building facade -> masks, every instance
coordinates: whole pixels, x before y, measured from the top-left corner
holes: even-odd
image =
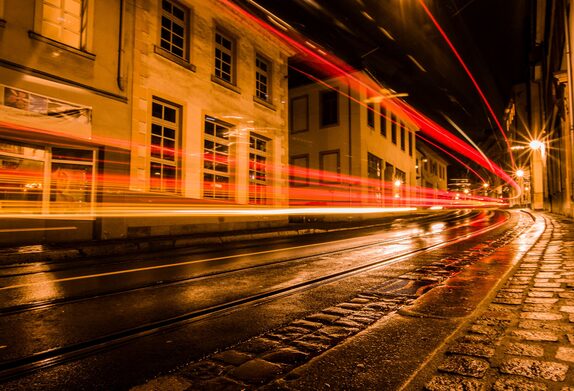
[[[530,151],[530,179],[532,198],[532,206],[535,210],[544,208],[556,213],[574,216],[574,134],[573,79],[574,55],[572,51],[572,38],[574,34],[574,7],[571,0],[537,0],[532,2],[533,21],[532,30],[530,79],[528,85],[529,141],[539,141],[539,143],[528,144]]]
[[[131,51],[131,43],[121,30],[130,17],[125,15],[124,4],[116,0],[80,1],[0,0],[0,171],[0,243],[34,242],[90,239],[100,234],[101,225],[91,215],[96,204],[107,201],[105,189],[126,190],[128,186],[114,179],[128,175],[130,139],[129,67],[125,54]],[[50,218],[18,218],[29,214],[50,215]],[[57,214],[77,214],[77,218],[58,219]]]
[[[0,230],[11,243],[121,238],[154,235],[168,235],[286,224],[285,217],[238,217],[204,216],[171,217],[157,213],[161,208],[205,204],[228,207],[240,205],[262,207],[287,205],[288,134],[287,129],[287,61],[291,49],[264,29],[247,20],[222,1],[178,0],[0,0],[0,163],[0,211],[4,214]],[[17,217],[29,213],[43,216],[23,219]],[[54,215],[58,213],[68,216],[60,221]],[[155,212],[147,217],[145,207]]]
[[[299,204],[365,205],[388,206],[406,205],[416,184],[415,161],[415,130],[412,126],[385,109],[380,97],[372,96],[363,84],[351,88],[354,83],[345,76],[320,83],[311,83],[293,88],[289,90],[290,108],[290,142],[289,146],[290,164],[296,172],[292,177],[291,202]]]
[[[419,203],[424,206],[436,204],[439,198],[444,198],[444,194],[447,190],[447,171],[448,165],[447,161],[443,158],[431,148],[423,142],[418,141],[416,145],[416,166],[417,182]]]

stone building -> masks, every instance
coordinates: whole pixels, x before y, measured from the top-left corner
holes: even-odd
[[[447,190],[447,169],[448,165],[447,161],[443,158],[429,146],[419,140],[416,145],[416,163],[417,185],[420,190],[419,193],[420,204],[425,206],[434,204],[438,199],[442,197]]]
[[[532,203],[534,209],[544,209],[574,217],[574,106],[573,77],[574,57],[572,42],[574,35],[574,4],[569,0],[535,0],[533,4],[532,30],[530,79],[527,86],[529,99],[527,103],[529,133],[527,144],[529,148]]]
[[[415,128],[385,109],[381,96],[370,94],[367,87],[361,84],[351,88],[356,83],[343,75],[320,83],[310,83],[291,88],[289,92],[290,106],[290,140],[289,149],[291,166],[296,171],[291,189],[291,202],[298,204],[361,205],[386,206],[406,205],[411,194],[410,188],[416,185],[415,160]]]
[[[261,208],[286,205],[288,148],[286,62],[291,50],[268,31],[238,14],[226,1],[179,0],[0,0],[0,165],[0,211],[2,215],[0,242],[35,242],[177,234],[285,224],[286,217],[253,217],[194,216],[170,217],[157,212],[177,205],[180,210],[198,203],[222,206],[252,205]],[[56,213],[67,215],[62,221],[47,215]],[[42,218],[17,218],[27,212]],[[143,204],[153,214],[138,213]]]
[[[130,40],[123,30],[129,21],[122,2],[115,0],[82,1],[0,0],[0,215],[0,243],[34,242],[89,239],[99,235],[102,222],[91,217],[95,204],[108,201],[104,188],[112,186],[117,190],[128,189],[123,183],[114,179],[128,175],[130,137],[129,81],[127,53],[131,52]],[[30,213],[37,215],[53,214],[48,218],[18,218]],[[74,218],[58,219],[53,213],[78,215]]]

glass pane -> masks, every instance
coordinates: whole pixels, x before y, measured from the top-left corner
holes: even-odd
[[[41,201],[44,185],[44,162],[40,161],[4,156],[0,155],[0,200],[21,201]],[[2,208],[12,206],[17,207],[21,205],[3,203]]]
[[[175,122],[176,120],[176,110],[170,107],[166,107],[168,106],[164,107],[164,119],[167,121],[171,122]]]
[[[91,198],[91,185],[92,167],[88,166],[64,163],[52,163],[51,200],[57,202],[66,202],[66,207],[73,206],[77,207],[90,202]]]
[[[163,117],[162,114],[162,105],[161,105],[158,103],[154,102],[153,104],[152,102],[152,116],[156,117],[161,119]]]
[[[171,139],[175,139],[175,130],[170,128],[164,128],[164,137],[167,138]]]
[[[161,136],[162,134],[162,128],[161,126],[156,124],[152,124],[152,135],[156,135]]]

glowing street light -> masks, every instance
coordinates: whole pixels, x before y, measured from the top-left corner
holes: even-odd
[[[395,188],[396,187],[400,187],[401,186],[401,182],[400,180],[396,180],[394,183]]]
[[[482,187],[486,189],[490,186],[489,185],[488,183],[483,183]]]
[[[520,169],[518,169],[515,173],[515,175],[519,178],[525,177],[524,176],[524,170]]]
[[[543,145],[541,141],[537,140],[533,140],[529,143],[529,147],[533,150],[537,150],[541,149]]]

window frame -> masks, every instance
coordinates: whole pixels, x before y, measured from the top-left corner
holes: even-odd
[[[65,50],[69,50],[81,54],[87,54],[90,59],[95,56],[89,52],[91,51],[93,42],[93,24],[94,6],[95,0],[79,0],[80,4],[80,11],[79,20],[80,29],[78,33],[79,37],[79,44],[77,45],[67,42],[63,39],[53,36],[47,33],[44,27],[44,0],[35,0],[34,21],[34,30],[29,32],[30,37],[53,45]]]
[[[402,122],[400,125],[400,146],[402,151],[406,151],[406,127]]]
[[[339,91],[338,89],[327,89],[319,92],[319,128],[325,128],[329,127],[338,126],[340,122]],[[335,118],[334,122],[325,122],[325,100],[324,96],[332,95],[336,97],[334,106],[335,110]]]
[[[230,133],[234,126],[231,124],[220,120],[212,116],[205,115],[203,119],[202,167],[202,197],[205,199],[226,200],[228,201],[233,200],[234,195],[232,189],[231,154],[231,138]],[[221,166],[225,166],[227,170],[221,171],[216,169],[216,158],[214,157],[211,168],[207,167],[207,162],[206,157],[207,151],[212,151],[212,154],[226,157],[224,163],[217,163]],[[206,175],[211,175],[214,179],[208,182],[214,184],[212,194],[209,196],[206,187]],[[227,137],[217,137],[218,127],[226,129],[228,133]],[[211,123],[214,127],[213,134],[208,134],[207,129],[207,123]],[[218,183],[222,184],[228,188],[218,192],[216,188]],[[206,148],[207,141],[214,143],[212,148]],[[227,178],[227,181],[218,182],[217,177]],[[221,152],[220,147],[225,147],[226,152]]]
[[[379,105],[380,111],[380,133],[383,137],[387,138],[387,129],[386,124],[387,120],[386,111],[385,107],[381,104]]]
[[[305,187],[310,185],[309,170],[310,160],[310,156],[307,152],[307,154],[302,154],[294,155],[290,157],[290,167],[305,168],[305,176],[300,176],[290,175],[289,182],[291,187]],[[295,165],[294,162],[298,160],[304,160],[306,164],[305,167]]]
[[[291,98],[290,101],[289,113],[290,117],[290,133],[293,134],[305,132],[309,131],[309,96],[308,94],[295,97]],[[294,102],[298,100],[305,100],[305,127],[301,129],[294,129],[294,114],[295,114],[294,110],[295,106]]]
[[[334,150],[320,151],[319,154],[320,181],[320,183],[325,184],[337,184],[341,183],[341,176],[340,178],[341,170],[341,165],[340,152],[339,148]],[[336,162],[337,166],[335,172],[329,170],[329,174],[332,174],[336,176],[336,180],[330,180],[326,179],[325,170],[324,157],[334,155],[336,156]]]
[[[216,26],[213,37],[213,75],[216,80],[227,85],[236,86],[237,84],[237,53],[238,41],[235,35],[231,33],[226,29],[220,26]],[[218,77],[218,69],[217,64],[218,60],[217,52],[219,49],[222,54],[224,50],[229,56],[231,61],[229,65],[230,69],[229,74],[230,80],[227,80],[220,75]],[[222,44],[217,44],[217,39],[218,35],[225,39],[231,43],[231,50],[223,47],[223,51],[221,50]],[[224,72],[220,68],[220,73]],[[220,57],[219,60],[223,62],[223,61]]]
[[[191,70],[195,71],[195,67],[190,63],[191,59],[191,47],[193,10],[189,7],[176,0],[162,0],[158,2],[158,25],[156,30],[158,34],[154,51],[156,53]],[[168,42],[171,48],[174,46],[172,40],[166,41],[162,36],[162,32],[164,28],[162,22],[164,16],[169,18],[173,22],[174,17],[173,12],[169,13],[163,7],[163,1],[169,2],[173,6],[177,7],[183,11],[184,16],[183,25],[182,23],[183,33],[182,37],[183,43],[181,49],[183,53],[180,55],[169,49],[162,46],[162,42]],[[169,30],[172,35],[174,34],[173,29]]]
[[[156,192],[174,194],[180,194],[181,190],[180,180],[181,176],[180,164],[182,155],[180,151],[181,143],[183,112],[183,107],[175,103],[161,98],[157,96],[152,96],[150,110],[150,122],[149,149],[149,176],[149,185],[148,187],[150,192]],[[154,164],[160,165],[161,170],[160,187],[153,186],[152,169]],[[167,185],[168,180],[164,179],[164,169],[169,166],[174,170],[175,174],[173,180],[175,184],[171,187]],[[165,148],[163,143],[167,140],[171,140],[174,144],[173,149],[173,160],[166,159],[164,152],[172,148]],[[157,157],[153,156],[154,144],[152,140],[159,137],[161,141],[160,148],[162,153],[161,157]],[[163,117],[165,114],[165,108],[169,108],[175,111],[175,122],[167,120]],[[153,109],[154,103],[162,106],[162,118],[154,116]],[[174,137],[165,137],[165,128],[169,126],[173,127],[174,133]],[[154,132],[154,125],[162,128],[162,134],[160,136]]]
[[[249,203],[252,204],[263,205],[268,203],[268,199],[267,195],[269,171],[268,170],[268,163],[270,159],[270,148],[271,144],[270,139],[254,132],[250,132],[249,137],[249,156],[248,160],[249,164]],[[252,139],[254,139],[265,143],[265,149],[253,148]],[[252,173],[256,175],[261,172],[264,172],[264,180],[258,177],[253,178]],[[259,169],[259,164],[263,164],[263,170]],[[261,160],[257,160],[258,156]]]
[[[397,122],[398,120],[395,114],[391,113],[391,140],[393,144],[397,145],[397,128],[398,124]]]
[[[254,97],[259,100],[268,104],[272,103],[273,91],[272,85],[273,83],[273,63],[270,58],[256,51],[255,56],[255,93]],[[267,82],[265,84],[267,90],[266,97],[260,97],[259,90],[258,86],[260,82],[258,76],[261,74],[267,78]],[[258,66],[258,61],[266,64],[268,69],[265,71],[260,72],[260,68]]]

